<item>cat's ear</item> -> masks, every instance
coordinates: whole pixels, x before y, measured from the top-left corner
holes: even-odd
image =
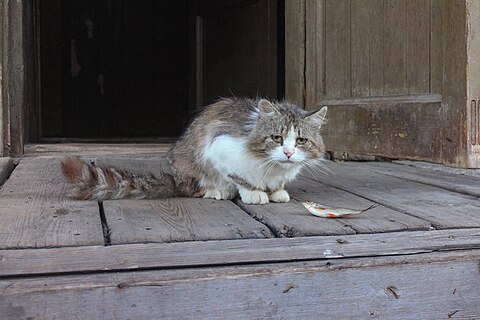
[[[265,99],[261,99],[258,103],[258,107],[261,112],[264,113],[269,114],[267,113],[272,113],[272,112],[280,114],[280,112],[274,106],[271,102]]]
[[[320,127],[327,122],[326,121],[327,106],[324,106],[324,107],[308,115],[305,119],[314,123],[318,125],[318,127]]]

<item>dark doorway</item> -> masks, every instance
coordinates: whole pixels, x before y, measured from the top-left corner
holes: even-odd
[[[277,98],[283,95],[283,39],[282,2],[266,0],[249,1],[245,0],[161,0],[42,0],[38,2],[39,33],[39,77],[40,139],[44,141],[59,139],[134,139],[178,136],[196,109],[213,101],[220,96],[263,96]]]

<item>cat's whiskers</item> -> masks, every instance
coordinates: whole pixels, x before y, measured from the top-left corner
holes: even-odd
[[[317,183],[321,184],[321,183],[318,179],[315,173],[320,173],[324,175],[326,174],[333,173],[328,167],[323,164],[318,160],[305,160],[303,161],[302,162],[302,169],[305,168],[316,181]],[[321,167],[327,171],[323,171],[320,167]]]
[[[305,168],[312,176],[316,181],[319,184],[321,184],[317,177],[316,176],[309,167],[310,164],[309,164],[307,160],[306,160],[302,162],[302,168]]]

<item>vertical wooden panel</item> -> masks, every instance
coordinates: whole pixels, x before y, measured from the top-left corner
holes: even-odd
[[[371,27],[370,12],[376,1],[372,0],[356,0],[351,2],[351,60],[352,96],[357,97],[364,97],[368,96],[370,91],[369,84],[369,80],[370,76],[369,71],[370,40],[371,34]]]
[[[442,24],[442,11],[445,6],[445,0],[431,0],[430,3],[430,93],[442,93],[443,71],[443,47]]]
[[[4,66],[9,74],[7,83],[10,129],[10,154],[17,155],[23,154],[23,126],[24,122],[23,113],[26,98],[25,91],[25,73],[24,48],[23,3],[20,1],[8,1],[8,13],[10,17],[7,28],[8,45],[6,54],[8,55],[8,65]]]
[[[466,110],[466,99],[467,95],[466,84],[467,75],[466,66],[467,57],[466,50],[466,1],[447,0],[445,2],[442,20],[444,63],[442,97],[443,149],[443,162],[458,166],[466,166],[467,129],[466,122],[467,117]]]
[[[406,9],[406,0],[385,0],[385,35],[384,42],[385,46],[384,57],[384,94],[390,95],[407,93],[406,70]]]
[[[350,0],[339,0],[335,1],[327,1],[326,4],[326,95],[329,97],[351,97],[351,48],[350,43],[351,35]]]
[[[370,18],[371,30],[369,40],[370,53],[369,56],[369,66],[370,82],[369,84],[371,96],[379,96],[383,95],[384,83],[384,9],[384,0],[375,0],[370,4],[369,20]]]
[[[306,46],[305,87],[306,91],[305,98],[305,107],[310,110],[316,109],[318,101],[322,99],[325,94],[325,7],[325,0],[306,0]]]
[[[3,152],[4,152],[5,141],[4,139],[5,135],[4,132],[5,128],[4,124],[6,107],[4,100],[3,92],[4,88],[4,84],[5,84],[3,76],[4,52],[5,29],[4,25],[7,18],[7,14],[5,8],[5,1],[0,3],[0,156],[4,156]]]
[[[477,1],[470,1],[467,5],[467,59],[467,104],[470,105],[470,112],[467,114],[470,115],[469,123],[470,129],[470,142],[468,150],[468,158],[469,166],[474,167],[480,167],[480,93],[480,33],[480,3]]]
[[[285,93],[286,97],[300,104],[304,104],[305,102],[305,44],[305,0],[289,0],[285,2]]]
[[[406,2],[406,20],[407,42],[407,79],[408,93],[413,94],[428,93],[430,85],[430,63],[429,59],[430,53],[430,0],[416,0]]]

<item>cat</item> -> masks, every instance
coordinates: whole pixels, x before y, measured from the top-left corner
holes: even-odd
[[[320,129],[325,122],[327,107],[310,113],[287,101],[270,101],[265,99],[231,98],[224,98],[206,107],[192,122],[168,153],[169,172],[164,172],[160,176],[142,175],[107,166],[95,166],[77,157],[66,157],[62,162],[62,171],[67,180],[75,186],[72,196],[77,199],[89,200],[161,198],[176,196],[181,197],[200,197],[220,200],[232,199],[238,195],[245,204],[265,204],[271,202],[288,202],[291,198],[283,186],[295,178],[304,167],[318,164],[323,159],[325,148]]]

